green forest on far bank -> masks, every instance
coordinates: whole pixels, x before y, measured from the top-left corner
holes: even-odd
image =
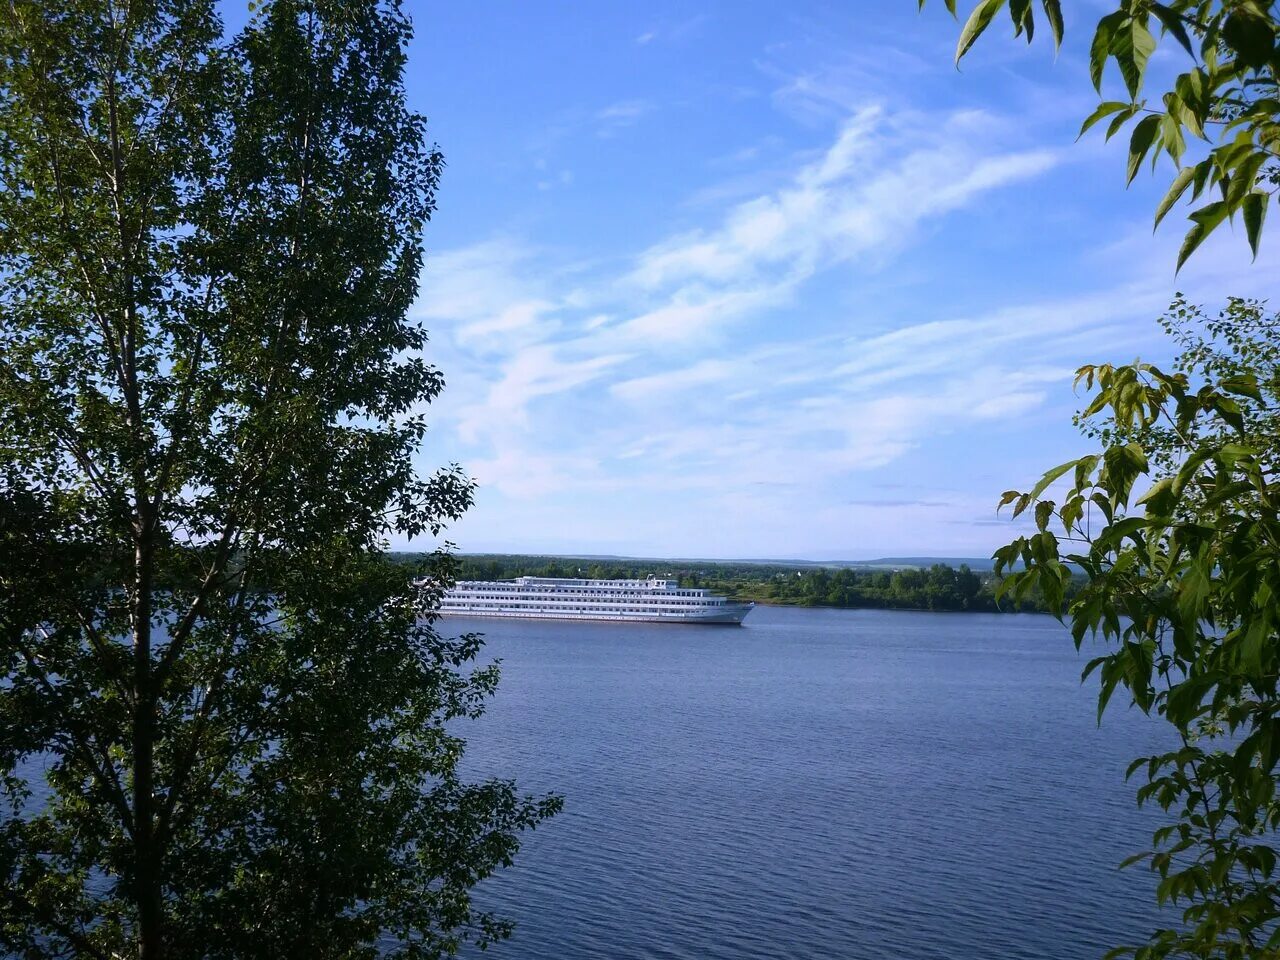
[[[954,567],[944,563],[894,569],[806,566],[752,562],[581,558],[527,555],[477,554],[452,557],[452,575],[459,580],[501,580],[524,576],[606,579],[658,577],[678,579],[682,587],[705,588],[732,598],[768,604],[855,608],[995,612],[1044,612],[1046,608],[1038,590],[1019,603],[1007,595],[997,603],[994,592],[996,580],[990,571],[975,571],[965,564]],[[404,555],[407,561],[420,561],[421,555]]]

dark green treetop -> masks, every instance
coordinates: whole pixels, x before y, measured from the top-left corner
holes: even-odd
[[[519,833],[557,810],[559,800],[524,798],[509,781],[463,782],[456,720],[477,715],[497,682],[496,666],[476,666],[479,638],[444,639],[431,627],[432,592],[416,593],[382,553],[390,536],[437,532],[471,503],[471,482],[455,467],[423,479],[413,465],[425,431],[423,409],[444,383],[422,356],[426,332],[408,320],[442,161],[404,97],[403,67],[410,26],[395,0],[283,0],[258,5],[241,33],[227,38],[212,0],[13,0],[0,11],[0,591],[0,952],[36,957],[432,957],[506,934],[508,924],[473,907],[471,886],[513,857]]]

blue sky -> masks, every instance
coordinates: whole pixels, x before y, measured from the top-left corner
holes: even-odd
[[[1268,296],[1278,274],[1274,234],[1251,266],[1240,235],[1213,237],[1175,280],[1172,262],[1184,226],[1176,212],[1154,237],[1149,220],[1169,171],[1123,186],[1123,145],[1074,135],[1095,102],[1083,54],[1102,5],[1069,4],[1067,44],[1055,61],[1050,43],[1014,43],[1002,22],[956,72],[950,61],[958,28],[938,2],[918,15],[914,3],[539,3],[482,1],[411,6],[417,25],[408,86],[448,159],[416,313],[432,331],[431,358],[447,376],[421,467],[459,461],[480,484],[475,508],[446,535],[463,550],[679,556],[850,559],[909,554],[984,556],[1014,532],[993,510],[1000,493],[1087,449],[1071,427],[1073,370],[1083,362],[1168,358],[1155,319],[1177,289],[1210,305],[1231,294]]]

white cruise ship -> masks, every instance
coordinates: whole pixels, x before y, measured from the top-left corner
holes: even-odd
[[[557,619],[725,624],[740,624],[755,605],[713,595],[706,589],[683,588],[674,580],[649,578],[644,580],[609,580],[544,578],[524,576],[511,581],[461,581],[444,593],[440,609],[442,613],[462,616],[534,619]]]

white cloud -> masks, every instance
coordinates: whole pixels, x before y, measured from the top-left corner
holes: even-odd
[[[599,110],[594,114],[597,135],[603,138],[613,136],[622,129],[633,126],[643,117],[656,109],[656,105],[651,101],[644,99],[629,99],[613,103]]]
[[[529,252],[523,244],[507,239],[495,239],[467,247],[442,253],[433,253],[428,257],[424,278],[424,288],[415,312],[418,316],[446,319],[470,318],[504,308],[512,298],[527,289],[521,266],[529,259]]]
[[[610,389],[615,396],[631,402],[642,402],[652,399],[670,396],[676,392],[722,382],[737,372],[734,363],[721,359],[704,359],[684,369],[653,374],[616,383]]]
[[[595,116],[597,120],[606,121],[633,121],[652,110],[653,106],[649,101],[637,99],[616,102],[598,111]]]
[[[868,107],[846,120],[835,142],[815,161],[800,168],[785,187],[734,206],[716,229],[689,232],[653,246],[643,253],[628,279],[644,291],[693,282],[728,284],[775,271],[804,273],[861,258],[882,259],[910,243],[917,228],[929,220],[962,207],[986,191],[1042,174],[1057,162],[1054,153],[1044,150],[992,152],[989,143],[992,124],[978,113],[957,113],[939,123],[932,118],[890,118],[880,107]]]
[[[541,191],[546,191],[551,190],[557,187],[567,187],[572,185],[574,181],[574,175],[572,171],[567,169],[563,169],[553,178],[546,178],[538,180],[536,186]]]
[[[927,226],[994,190],[1035,177],[1056,164],[1052,152],[1004,148],[993,122],[979,114],[959,113],[944,118],[899,115],[874,107],[846,119],[823,152],[803,158],[775,189],[730,205],[700,229],[681,231],[618,262],[568,263],[517,242],[498,240],[433,259],[423,315],[456,318],[445,330],[471,383],[453,423],[462,459],[486,489],[517,501],[649,497],[647,491],[781,509],[786,502],[885,467],[927,442],[977,424],[1034,412],[1069,380],[1069,367],[1054,361],[1064,339],[1111,323],[1128,302],[1115,296],[1086,322],[1078,319],[1100,305],[1079,302],[964,318],[937,307],[930,317],[876,334],[849,336],[860,324],[834,314],[810,329],[776,322],[802,302],[807,285],[835,275],[868,276],[917,240]],[[633,121],[650,107],[630,100],[600,111],[599,122]],[[770,316],[771,328],[740,342],[741,331]]]
[[[499,308],[499,312],[465,324],[458,328],[456,336],[460,344],[472,346],[495,335],[501,335],[505,338],[540,326],[540,336],[549,332],[547,314],[556,306],[547,300],[534,299],[514,302]]]
[[[668,22],[644,31],[635,37],[634,43],[644,47],[660,37],[667,42],[681,42],[692,37],[707,20],[707,15],[699,14],[682,21]]]
[[[726,325],[753,311],[778,304],[788,293],[792,285],[790,281],[778,281],[771,284],[742,288],[729,288],[713,291],[698,287],[683,287],[671,294],[669,300],[655,308],[628,320],[616,328],[617,334],[628,339],[648,343],[653,350],[662,352],[691,340],[705,339]]]
[[[860,109],[870,101],[896,95],[904,83],[937,71],[937,66],[950,60],[951,49],[940,49],[936,58],[921,56],[901,49],[887,35],[877,42],[872,53],[854,53],[842,37],[836,48],[817,51],[794,47],[785,51],[792,63],[781,62],[781,48],[775,48],[769,56],[756,62],[757,71],[775,84],[771,95],[774,105],[784,113],[801,122],[824,125]],[[817,66],[812,61],[819,56],[824,62]]]
[[[523,444],[513,439],[492,456],[477,458],[468,463],[467,470],[483,490],[496,490],[513,499],[520,501],[535,501],[563,491],[570,482],[575,490],[597,478],[599,463],[593,457],[586,455],[548,453]]]
[[[490,386],[485,401],[465,410],[458,428],[460,435],[469,443],[482,437],[507,435],[513,428],[523,427],[527,422],[529,405],[534,400],[563,393],[600,379],[609,369],[626,360],[627,355],[617,354],[597,356],[579,360],[565,360],[551,345],[534,345],[522,349],[501,366],[501,378]]]

